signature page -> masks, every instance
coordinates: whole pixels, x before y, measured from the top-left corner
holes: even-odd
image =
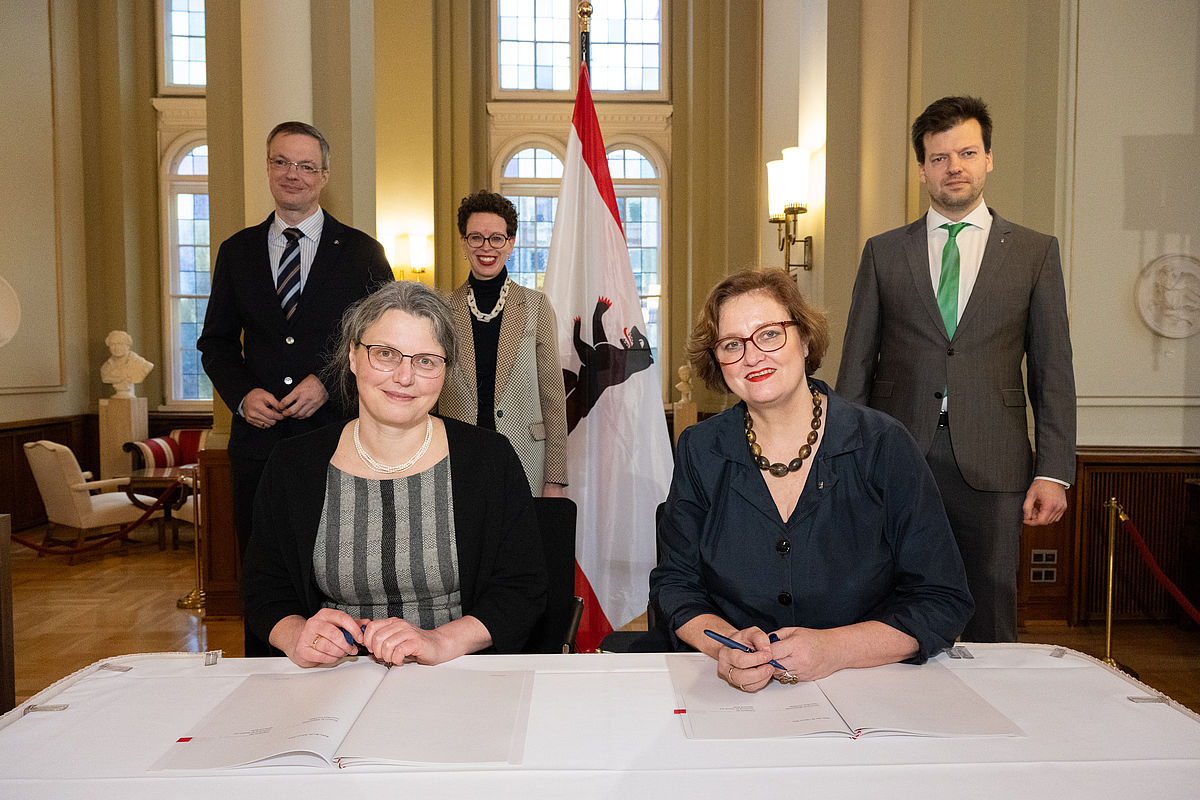
[[[818,682],[852,729],[868,734],[900,734],[945,737],[1022,736],[1022,731],[950,670],[938,663],[930,662],[922,665],[892,664],[864,669],[845,669],[822,679]]]
[[[290,674],[255,674],[248,677],[150,768],[158,770],[192,770],[249,766],[301,765],[329,766],[334,751],[385,674],[385,667],[360,662]]]
[[[341,767],[363,764],[419,764],[442,763],[469,764],[520,764],[523,754],[534,672],[526,670],[488,672],[456,668],[453,663],[432,667],[410,664],[391,668],[335,754]]]
[[[773,682],[757,693],[748,694],[730,686],[716,675],[716,662],[704,655],[676,654],[667,656],[667,663],[686,737],[694,739],[742,739],[808,736],[851,736],[852,732],[817,684],[808,682],[785,687]]]

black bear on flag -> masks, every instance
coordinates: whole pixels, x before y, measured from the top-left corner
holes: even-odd
[[[592,408],[606,389],[624,382],[635,373],[649,368],[653,361],[649,340],[634,325],[631,331],[625,330],[619,346],[608,341],[602,319],[613,303],[607,298],[600,297],[595,308],[592,322],[594,347],[581,339],[581,318],[575,316],[573,342],[581,363],[578,374],[566,369],[563,372],[566,395],[567,427],[569,433]]]

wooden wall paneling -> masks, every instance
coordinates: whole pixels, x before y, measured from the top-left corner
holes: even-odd
[[[239,590],[241,561],[234,523],[234,513],[229,463],[227,451],[223,449],[206,449],[199,452],[200,483],[202,487],[201,502],[201,514],[204,521],[204,534],[201,547],[201,559],[206,597],[206,614],[218,616],[239,616],[243,613]]]
[[[1028,620],[1068,620],[1070,610],[1073,567],[1073,540],[1074,518],[1077,511],[1078,493],[1073,485],[1067,492],[1068,508],[1060,522],[1046,526],[1023,526],[1022,531],[1017,590],[1018,594],[1018,608],[1017,617],[1019,626]],[[1047,563],[1048,553],[1053,553],[1054,563]],[[1034,562],[1035,550],[1041,560]],[[1034,580],[1036,570],[1038,580]]]

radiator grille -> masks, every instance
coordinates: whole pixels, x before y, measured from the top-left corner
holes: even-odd
[[[1091,465],[1084,468],[1080,487],[1080,557],[1081,619],[1102,621],[1105,617],[1108,562],[1108,498],[1115,498],[1143,537],[1166,575],[1178,584],[1181,580],[1182,562],[1181,551],[1186,505],[1185,480],[1200,478],[1200,466],[1122,465]],[[1123,525],[1118,520],[1115,546],[1113,616],[1117,619],[1169,619],[1177,616],[1176,603],[1140,559]]]

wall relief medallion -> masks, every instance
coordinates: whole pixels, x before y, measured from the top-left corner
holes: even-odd
[[[1200,260],[1185,254],[1166,254],[1153,260],[1142,269],[1135,284],[1135,300],[1142,319],[1149,328],[1161,336],[1169,338],[1185,338],[1200,332]]]

